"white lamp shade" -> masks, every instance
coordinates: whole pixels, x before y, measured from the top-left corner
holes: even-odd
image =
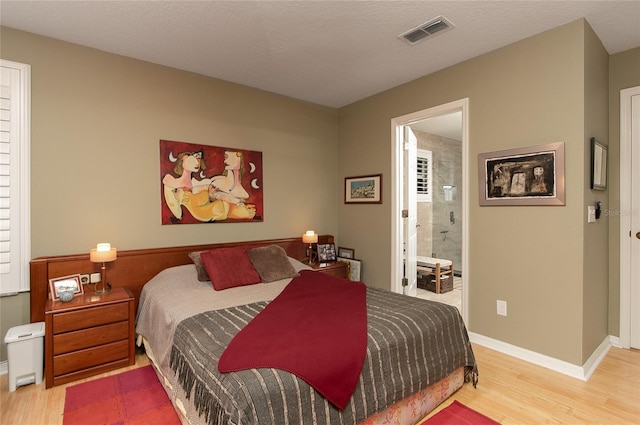
[[[96,248],[90,250],[90,262],[110,262],[116,260],[117,256],[117,248],[113,247],[108,243],[99,243]]]
[[[303,243],[309,243],[307,244],[317,243],[318,241],[318,235],[312,230],[308,231],[307,231],[302,235],[302,239]]]

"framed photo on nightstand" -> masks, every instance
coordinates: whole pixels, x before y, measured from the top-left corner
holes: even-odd
[[[78,294],[83,294],[84,290],[82,285],[80,282],[80,274],[75,274],[57,278],[49,279],[50,296],[52,300],[56,300],[60,298],[59,293],[63,291],[71,291],[75,296]]]
[[[338,247],[338,249],[337,256],[340,257],[349,259],[353,259],[355,255],[355,253],[354,249],[347,248],[343,247]]]
[[[336,253],[335,246],[332,242],[328,244],[317,244],[318,262],[325,262],[336,261]]]

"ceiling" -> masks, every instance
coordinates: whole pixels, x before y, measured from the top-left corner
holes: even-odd
[[[412,129],[421,131],[454,140],[458,141],[462,141],[462,133],[463,129],[462,124],[462,112],[461,111],[433,117],[416,122],[410,125]]]
[[[337,108],[547,30],[584,17],[596,32],[610,54],[640,46],[640,1],[560,1],[322,1],[316,0],[296,1],[11,1],[0,0],[0,24],[6,26],[252,87],[325,106]],[[434,35],[412,47],[397,36],[439,16],[445,16],[456,28]]]

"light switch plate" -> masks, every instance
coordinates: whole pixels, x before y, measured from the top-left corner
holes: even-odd
[[[596,221],[596,210],[595,206],[588,206],[588,218],[587,222],[590,223],[595,223]]]

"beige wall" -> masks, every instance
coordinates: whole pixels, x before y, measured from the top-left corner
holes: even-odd
[[[607,215],[602,214],[600,219],[593,223],[588,223],[585,219],[587,212],[585,207],[582,213],[584,230],[583,259],[584,267],[582,319],[582,362],[583,364],[608,334],[608,277],[609,219]],[[591,28],[587,24],[585,34],[585,73],[584,104],[585,110],[584,133],[584,199],[587,205],[593,205],[599,200],[604,207],[607,203],[608,191],[590,190],[591,168],[591,136],[606,144],[608,137],[609,118],[608,113],[608,54]]]
[[[572,23],[503,48],[350,105],[340,110],[340,177],[383,172],[383,205],[339,205],[339,231],[341,243],[354,248],[363,262],[363,278],[371,285],[389,288],[390,266],[391,208],[389,192],[391,185],[391,119],[400,116],[463,98],[469,98],[470,229],[469,294],[469,327],[471,331],[581,366],[584,360],[583,341],[606,337],[601,331],[606,322],[599,313],[594,337],[584,335],[583,303],[584,292],[585,183],[586,149],[588,136],[585,132],[585,48],[591,56],[591,44],[584,46],[591,30],[583,20]],[[559,207],[479,207],[477,189],[477,155],[482,152],[549,143],[565,141],[566,205]],[[508,317],[496,316],[496,299],[508,301]],[[597,248],[602,256],[606,256],[606,248]]]
[[[31,150],[32,212],[31,219],[32,257],[86,252],[99,241],[108,241],[121,250],[142,248],[297,236],[311,228],[322,233],[337,234],[337,204],[342,195],[337,192],[337,111],[249,88],[23,32],[1,28],[1,58],[31,65],[32,83]],[[159,139],[165,139],[262,151],[264,171],[264,223],[208,224],[162,226],[160,212]],[[2,336],[10,326],[29,322],[28,295],[2,299]]]
[[[608,201],[605,211],[609,217],[609,293],[608,331],[610,335],[619,336],[620,318],[620,194],[620,169],[619,165],[620,149],[620,90],[640,86],[640,47],[633,49],[610,56],[609,65],[609,155],[610,159]]]

